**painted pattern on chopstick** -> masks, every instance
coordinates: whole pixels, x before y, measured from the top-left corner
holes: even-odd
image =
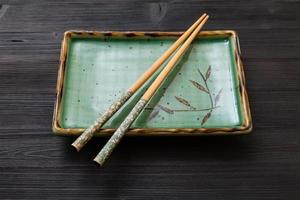
[[[131,91],[127,91],[114,103],[95,121],[93,125],[88,128],[72,143],[72,147],[73,146],[79,151],[93,136],[102,126],[113,114],[119,110],[121,106],[125,104],[126,102],[133,94]]]
[[[180,97],[175,95],[174,98],[180,103],[186,107],[188,107],[191,109],[182,109],[180,110],[176,109],[172,109],[167,106],[162,105],[158,104],[153,108],[146,107],[148,108],[145,109],[153,109],[153,110],[150,114],[148,120],[151,120],[158,116],[159,112],[162,111],[168,114],[173,114],[177,112],[205,112],[204,116],[202,118],[200,123],[202,127],[208,120],[209,120],[212,115],[214,109],[216,109],[220,106],[218,104],[220,100],[223,89],[221,88],[216,95],[212,94],[208,85],[208,81],[212,73],[212,68],[210,65],[207,69],[205,74],[203,74],[198,68],[197,71],[200,76],[200,80],[189,80],[189,81],[199,92],[203,92],[208,95],[209,99],[210,105],[208,108],[204,108],[202,109],[194,107],[190,101],[185,97],[186,98]]]
[[[120,141],[121,139],[129,128],[130,126],[140,113],[147,103],[147,101],[142,99],[141,98],[132,110],[119,127],[115,132],[113,135],[99,153],[93,160],[101,165],[103,165],[104,164],[106,160]]]

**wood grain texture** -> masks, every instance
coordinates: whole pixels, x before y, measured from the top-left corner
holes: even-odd
[[[239,0],[227,1],[214,0],[186,1],[181,0],[160,2],[152,0],[144,1],[115,0],[63,1],[47,0],[43,1],[29,0],[0,0],[0,191],[1,199],[176,199],[300,199],[300,111],[300,2],[296,0],[243,1]],[[157,138],[124,138],[105,167],[101,168],[93,164],[92,159],[106,142],[106,138],[96,138],[80,153],[74,152],[70,145],[75,138],[58,137],[53,135],[51,131],[52,112],[55,99],[55,89],[60,46],[63,32],[70,29],[100,30],[183,31],[205,11],[212,16],[204,29],[235,29],[239,34],[254,125],[254,131],[249,136],[229,137]]]

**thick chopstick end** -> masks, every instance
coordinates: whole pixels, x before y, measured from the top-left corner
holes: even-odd
[[[95,157],[93,160],[96,164],[101,166],[101,168],[104,164],[104,162],[102,162]]]
[[[74,142],[71,144],[72,148],[73,146],[75,150],[76,148],[77,153],[78,152],[82,149]]]

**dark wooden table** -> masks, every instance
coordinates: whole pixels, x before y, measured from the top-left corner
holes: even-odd
[[[234,199],[300,199],[300,34],[300,2],[296,0],[288,0],[220,1],[216,0],[186,1],[182,0],[161,2],[154,1],[95,1],[76,1],[0,0],[0,199],[142,199],[211,199],[215,200]],[[64,31],[71,29],[98,30],[126,30],[181,31],[185,29],[203,12],[207,12],[212,16],[204,29],[234,29],[239,33],[254,124],[254,130],[249,136],[201,137],[125,138],[104,168],[97,166],[91,161],[106,140],[102,138],[95,139],[80,153],[73,152],[70,145],[74,138],[54,136],[51,127],[60,45]]]

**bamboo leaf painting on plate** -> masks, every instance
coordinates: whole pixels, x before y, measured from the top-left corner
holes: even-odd
[[[152,111],[148,119],[148,120],[152,120],[156,117],[157,117],[160,112],[162,112],[166,113],[170,115],[176,115],[176,113],[181,112],[194,112],[199,113],[199,117],[197,117],[197,119],[201,125],[202,127],[213,115],[213,111],[219,107],[220,107],[218,104],[221,98],[222,94],[222,88],[220,88],[218,92],[214,95],[211,91],[208,82],[210,77],[212,73],[212,68],[213,67],[209,66],[204,74],[198,67],[197,72],[199,76],[198,75],[198,80],[188,80],[190,81],[186,84],[191,84],[195,89],[194,93],[195,92],[204,93],[207,97],[209,102],[209,106],[207,107],[197,107],[193,105],[193,101],[194,99],[191,100],[186,97],[182,97],[182,95],[180,94],[174,96],[175,102],[173,103],[177,103],[181,104],[182,109],[174,109],[170,103],[166,103],[169,105],[164,105],[158,104],[154,106],[156,107],[150,108],[152,107],[147,107],[147,109],[152,109]]]

